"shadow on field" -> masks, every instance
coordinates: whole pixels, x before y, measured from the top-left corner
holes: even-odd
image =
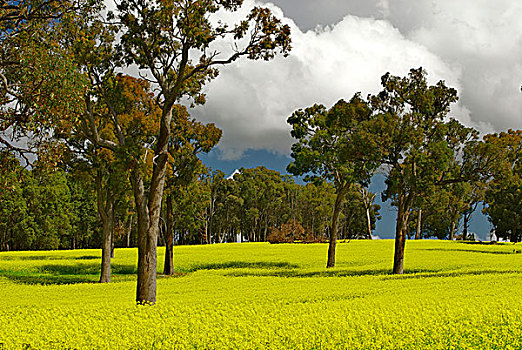
[[[453,252],[465,252],[483,254],[504,255],[509,255],[518,254],[521,252],[516,250],[510,251],[502,251],[484,250],[472,249],[458,248],[454,249],[436,248],[416,248],[416,250],[432,251]]]
[[[394,275],[390,273],[385,279],[416,279],[450,277],[478,276],[485,275],[497,275],[518,274],[522,274],[522,271],[516,270],[474,270],[472,271],[463,271],[433,272],[429,272],[425,271],[421,273],[414,274]]]
[[[255,262],[233,261],[228,262],[218,263],[209,263],[194,265],[189,269],[185,272],[193,272],[201,270],[213,270],[236,269],[248,268],[267,269],[294,269],[300,266],[286,262]]]
[[[307,272],[304,272],[296,270],[279,271],[261,272],[233,272],[228,274],[228,276],[237,277],[241,277],[256,276],[261,277],[265,276],[274,277],[281,277],[285,278],[290,277],[306,278],[321,277],[343,277],[366,276],[373,276],[390,275],[390,269],[368,269],[366,270],[331,270]]]
[[[0,275],[14,282],[25,284],[58,285],[66,284],[87,283],[93,283],[98,282],[101,268],[99,264],[91,264],[71,265],[54,265],[50,264],[37,267],[32,271],[18,271],[0,270]],[[113,264],[111,267],[113,277],[117,275],[131,275],[136,273],[136,267],[132,265],[121,265]]]
[[[228,273],[227,276],[234,277],[270,277],[293,278],[310,278],[333,277],[345,277],[368,276],[380,276],[387,280],[415,279],[470,276],[491,275],[518,274],[522,274],[522,271],[512,270],[486,270],[464,271],[450,271],[410,269],[405,270],[403,275],[396,275],[392,274],[391,269],[369,269],[365,270],[330,270],[310,272],[302,272],[297,270],[258,272],[241,271]]]
[[[35,260],[33,261],[44,260],[100,260],[102,256],[80,256],[76,257],[60,256],[52,257],[45,255],[31,255],[27,256],[0,256],[0,260],[13,261],[19,260],[22,261]]]

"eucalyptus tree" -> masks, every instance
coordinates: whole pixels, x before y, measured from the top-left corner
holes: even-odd
[[[234,182],[236,183],[237,194],[242,200],[239,216],[242,233],[247,236],[249,241],[256,242],[266,241],[270,228],[284,224],[283,219],[279,212],[285,197],[285,184],[281,175],[276,171],[268,169],[264,166],[260,166],[255,168],[249,169],[241,168],[238,173],[234,175]]]
[[[407,77],[393,76],[387,72],[381,79],[383,89],[380,93],[369,98],[375,117],[368,129],[374,137],[372,144],[376,144],[380,154],[381,161],[386,167],[386,188],[383,197],[390,200],[398,208],[395,233],[395,247],[393,273],[403,274],[404,253],[409,217],[417,198],[424,196],[434,190],[438,186],[454,182],[464,181],[462,165],[458,160],[458,155],[462,154],[464,146],[477,138],[477,131],[467,128],[454,119],[447,120],[451,104],[457,101],[457,91],[446,86],[442,80],[435,85],[428,85],[425,71],[421,68],[411,70]]]
[[[488,204],[485,211],[489,216],[489,220],[493,224],[497,238],[508,239],[513,242],[519,242],[522,238],[522,130],[510,130],[497,134],[485,135],[483,143],[479,145],[476,153],[484,157],[492,159],[491,171],[493,175],[489,180],[486,186],[485,197],[485,202]]]
[[[362,156],[363,149],[359,147],[360,141],[364,138],[362,125],[372,119],[372,113],[367,103],[357,94],[348,102],[341,100],[329,110],[324,106],[318,105],[294,112],[287,122],[292,126],[291,134],[297,141],[292,147],[291,156],[295,159],[286,169],[294,175],[305,175],[305,181],[332,181],[336,191],[336,198],[332,217],[327,264],[329,268],[335,266],[335,254],[338,226],[338,221],[345,195],[354,183],[367,184],[378,164],[372,157]]]
[[[342,237],[346,239],[373,239],[372,233],[376,226],[375,226],[378,219],[380,219],[379,213],[380,207],[378,204],[373,204],[377,194],[371,192],[366,188],[358,184],[354,184],[350,188],[346,195],[346,200],[341,211],[343,218],[341,227],[342,233]]]
[[[265,8],[255,7],[244,20],[232,25],[219,20],[216,16],[218,11],[235,12],[242,6],[243,0],[190,0],[158,1],[124,0],[117,3],[117,10],[115,14],[122,26],[121,51],[127,64],[135,64],[140,69],[148,71],[150,80],[159,88],[155,103],[161,111],[160,122],[154,147],[154,165],[149,188],[146,192],[143,176],[136,168],[131,170],[132,185],[135,194],[138,220],[138,280],[136,301],[141,304],[154,304],[156,300],[156,277],[157,259],[156,254],[159,219],[168,160],[168,149],[174,106],[184,98],[192,99],[194,103],[204,103],[203,86],[218,75],[218,66],[232,63],[243,56],[253,59],[272,59],[277,52],[287,55],[290,49],[290,26],[284,25]],[[227,53],[219,50],[223,45],[233,49]]]
[[[171,135],[168,148],[169,156],[168,169],[166,177],[166,221],[167,225],[165,241],[166,245],[164,272],[165,276],[174,274],[173,257],[174,218],[173,207],[173,196],[180,191],[186,190],[186,187],[195,181],[204,172],[204,167],[197,155],[201,153],[208,153],[217,144],[221,137],[222,131],[211,123],[206,125],[191,119],[185,106],[178,105],[174,110],[171,129]],[[204,224],[208,242],[210,240],[209,223],[207,219],[207,215],[204,215]],[[209,198],[210,204],[212,203],[211,198]]]

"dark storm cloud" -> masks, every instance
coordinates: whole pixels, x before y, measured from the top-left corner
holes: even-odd
[[[386,9],[383,5],[382,0],[271,0],[260,0],[264,3],[272,3],[281,8],[287,17],[292,18],[302,31],[313,29],[318,25],[330,25],[338,23],[348,14],[360,17],[383,17],[386,13]]]
[[[315,28],[315,26],[336,23],[347,14],[387,20],[408,39],[423,46],[456,70],[460,70],[460,105],[470,111],[469,123],[481,127],[483,131],[497,131],[509,128],[522,128],[522,95],[520,91],[522,80],[522,2],[513,0],[477,0],[472,2],[467,0],[373,0],[369,1],[341,0],[318,1],[314,0],[273,0],[272,2],[284,9],[287,16],[297,19],[298,25],[303,29]]]

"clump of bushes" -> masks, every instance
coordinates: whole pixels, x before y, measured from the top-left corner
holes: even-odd
[[[275,244],[276,243],[292,243],[297,240],[301,240],[305,234],[305,230],[302,226],[296,219],[291,219],[284,224],[279,228],[272,228],[271,232],[267,238],[268,242]]]
[[[271,232],[267,238],[268,242],[273,244],[282,243],[319,243],[324,241],[322,239],[318,239],[311,234],[307,234],[301,223],[294,219],[291,219],[284,224],[279,228],[276,227],[272,228]]]

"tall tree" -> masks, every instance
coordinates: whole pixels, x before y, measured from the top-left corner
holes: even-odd
[[[221,21],[214,21],[217,11],[235,12],[243,4],[242,0],[221,1],[217,0],[198,0],[154,1],[125,0],[118,3],[116,15],[122,25],[121,49],[128,64],[136,64],[139,68],[148,70],[151,80],[159,87],[157,105],[161,110],[160,126],[157,132],[154,153],[154,165],[149,190],[146,191],[143,176],[137,168],[131,170],[132,183],[135,195],[138,220],[138,277],[136,301],[141,304],[154,304],[156,300],[157,239],[161,205],[168,159],[168,149],[174,106],[184,97],[192,98],[195,103],[203,103],[202,86],[218,74],[217,66],[231,63],[243,56],[253,59],[272,59],[277,52],[287,55],[290,49],[290,26],[284,25],[265,8],[255,7],[245,20],[232,26]],[[227,38],[231,38],[233,51],[228,54],[220,52],[217,46]]]
[[[294,160],[286,169],[294,175],[305,175],[305,181],[312,181],[325,180],[333,182],[337,195],[333,211],[329,242],[327,265],[328,269],[335,266],[335,254],[339,216],[344,198],[350,187],[355,183],[367,184],[377,164],[368,158],[361,157],[357,146],[361,124],[370,120],[372,113],[366,102],[357,94],[348,102],[341,100],[329,110],[320,105],[297,111],[287,120],[292,127],[292,136],[298,140],[292,147],[292,156]]]
[[[151,141],[151,137],[157,126],[159,112],[154,107],[153,96],[150,92],[150,86],[147,81],[120,74],[113,75],[111,67],[103,71],[90,60],[84,60],[80,54],[78,60],[84,65],[91,82],[89,89],[84,98],[85,103],[83,112],[79,117],[79,124],[63,124],[56,134],[66,139],[70,149],[76,156],[76,160],[92,177],[96,185],[97,208],[102,224],[102,270],[100,282],[110,282],[110,262],[113,249],[113,240],[116,224],[116,212],[128,190],[128,170],[129,166],[142,167],[152,164],[152,156],[147,152],[146,143]],[[144,171],[144,177],[151,176]]]
[[[398,208],[395,235],[395,247],[393,273],[403,274],[404,252],[410,213],[417,199],[432,191],[434,187],[461,180],[461,170],[456,158],[466,143],[476,138],[477,131],[465,127],[455,120],[445,121],[450,110],[451,104],[457,102],[457,90],[447,87],[442,80],[435,85],[428,85],[425,71],[420,68],[411,70],[407,77],[393,76],[387,72],[381,79],[383,89],[378,95],[370,96],[370,103],[376,117],[368,128],[375,137],[383,164],[387,167],[386,189],[383,198],[390,199]]]

